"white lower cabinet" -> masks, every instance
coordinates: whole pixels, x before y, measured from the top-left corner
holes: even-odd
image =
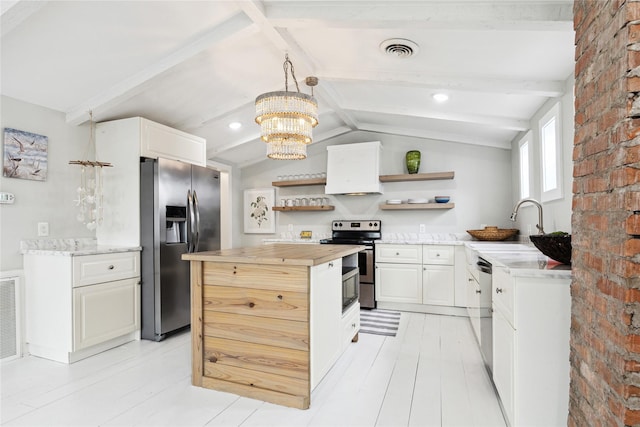
[[[118,281],[80,287],[73,289],[74,350],[80,350],[129,333],[139,328],[140,310],[140,290],[137,277]]]
[[[493,381],[500,396],[507,417],[513,426],[514,394],[514,361],[515,339],[515,331],[510,325],[500,311],[494,311],[493,316]]]
[[[466,308],[466,287],[456,285],[455,247],[451,245],[413,244],[377,244],[376,249],[376,301],[384,303],[418,304],[414,309],[423,306],[455,307],[459,305]]]
[[[570,321],[571,312],[570,279],[560,279],[545,277],[514,277],[503,267],[494,265],[492,280],[493,330],[493,380],[511,426],[566,426],[568,413],[569,381],[570,366],[569,359]]]
[[[421,264],[404,264],[376,263],[375,276],[376,290],[376,301],[396,302],[405,303],[422,303],[422,281],[423,277]]]
[[[315,388],[341,354],[342,346],[342,317],[341,313],[342,299],[341,293],[342,277],[342,260],[337,260],[311,267],[310,292],[310,341],[311,363],[311,389]]]
[[[478,281],[471,271],[467,270],[466,277],[467,275],[467,313],[475,336],[479,344],[481,344],[480,329],[480,301],[479,296],[480,290],[480,286]]]
[[[453,266],[445,265],[424,265],[423,270],[423,278],[422,282],[423,286],[422,299],[423,304],[450,306],[454,306],[454,271]]]
[[[33,355],[66,363],[71,363],[117,346],[140,337],[140,258],[138,250],[77,256],[28,253],[24,255],[26,316],[26,339],[28,352]]]

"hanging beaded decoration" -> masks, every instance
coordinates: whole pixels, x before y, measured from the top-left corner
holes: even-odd
[[[80,209],[76,217],[78,221],[82,222],[90,230],[94,230],[102,223],[103,217],[103,167],[112,167],[112,164],[98,161],[82,160],[73,160],[68,163],[81,166],[80,180],[80,184],[77,190],[77,199],[73,200]],[[90,139],[85,154],[87,159],[89,150],[93,149],[95,157],[97,155],[95,151],[94,128],[94,124],[91,110],[89,111],[90,119]]]

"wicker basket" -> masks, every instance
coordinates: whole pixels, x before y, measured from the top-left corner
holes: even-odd
[[[535,246],[545,255],[563,264],[571,264],[571,256],[572,250],[571,239],[571,235],[531,235],[530,239]]]
[[[519,229],[501,229],[495,226],[488,226],[481,230],[466,230],[470,235],[479,240],[486,241],[502,241],[512,237],[518,233]]]

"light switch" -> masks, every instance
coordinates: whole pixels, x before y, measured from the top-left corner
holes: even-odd
[[[48,222],[39,222],[38,225],[38,236],[41,237],[45,237],[49,235],[49,226]]]
[[[425,233],[426,229],[425,224],[420,224],[419,227],[419,233]]]

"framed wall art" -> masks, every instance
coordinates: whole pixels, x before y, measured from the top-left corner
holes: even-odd
[[[244,191],[244,233],[275,233],[275,213],[272,208],[275,202],[275,189],[271,188],[264,188],[260,189],[248,189]]]
[[[45,181],[47,176],[48,137],[32,133],[11,128],[4,128],[4,151],[3,176],[13,178],[17,178],[40,181]]]

